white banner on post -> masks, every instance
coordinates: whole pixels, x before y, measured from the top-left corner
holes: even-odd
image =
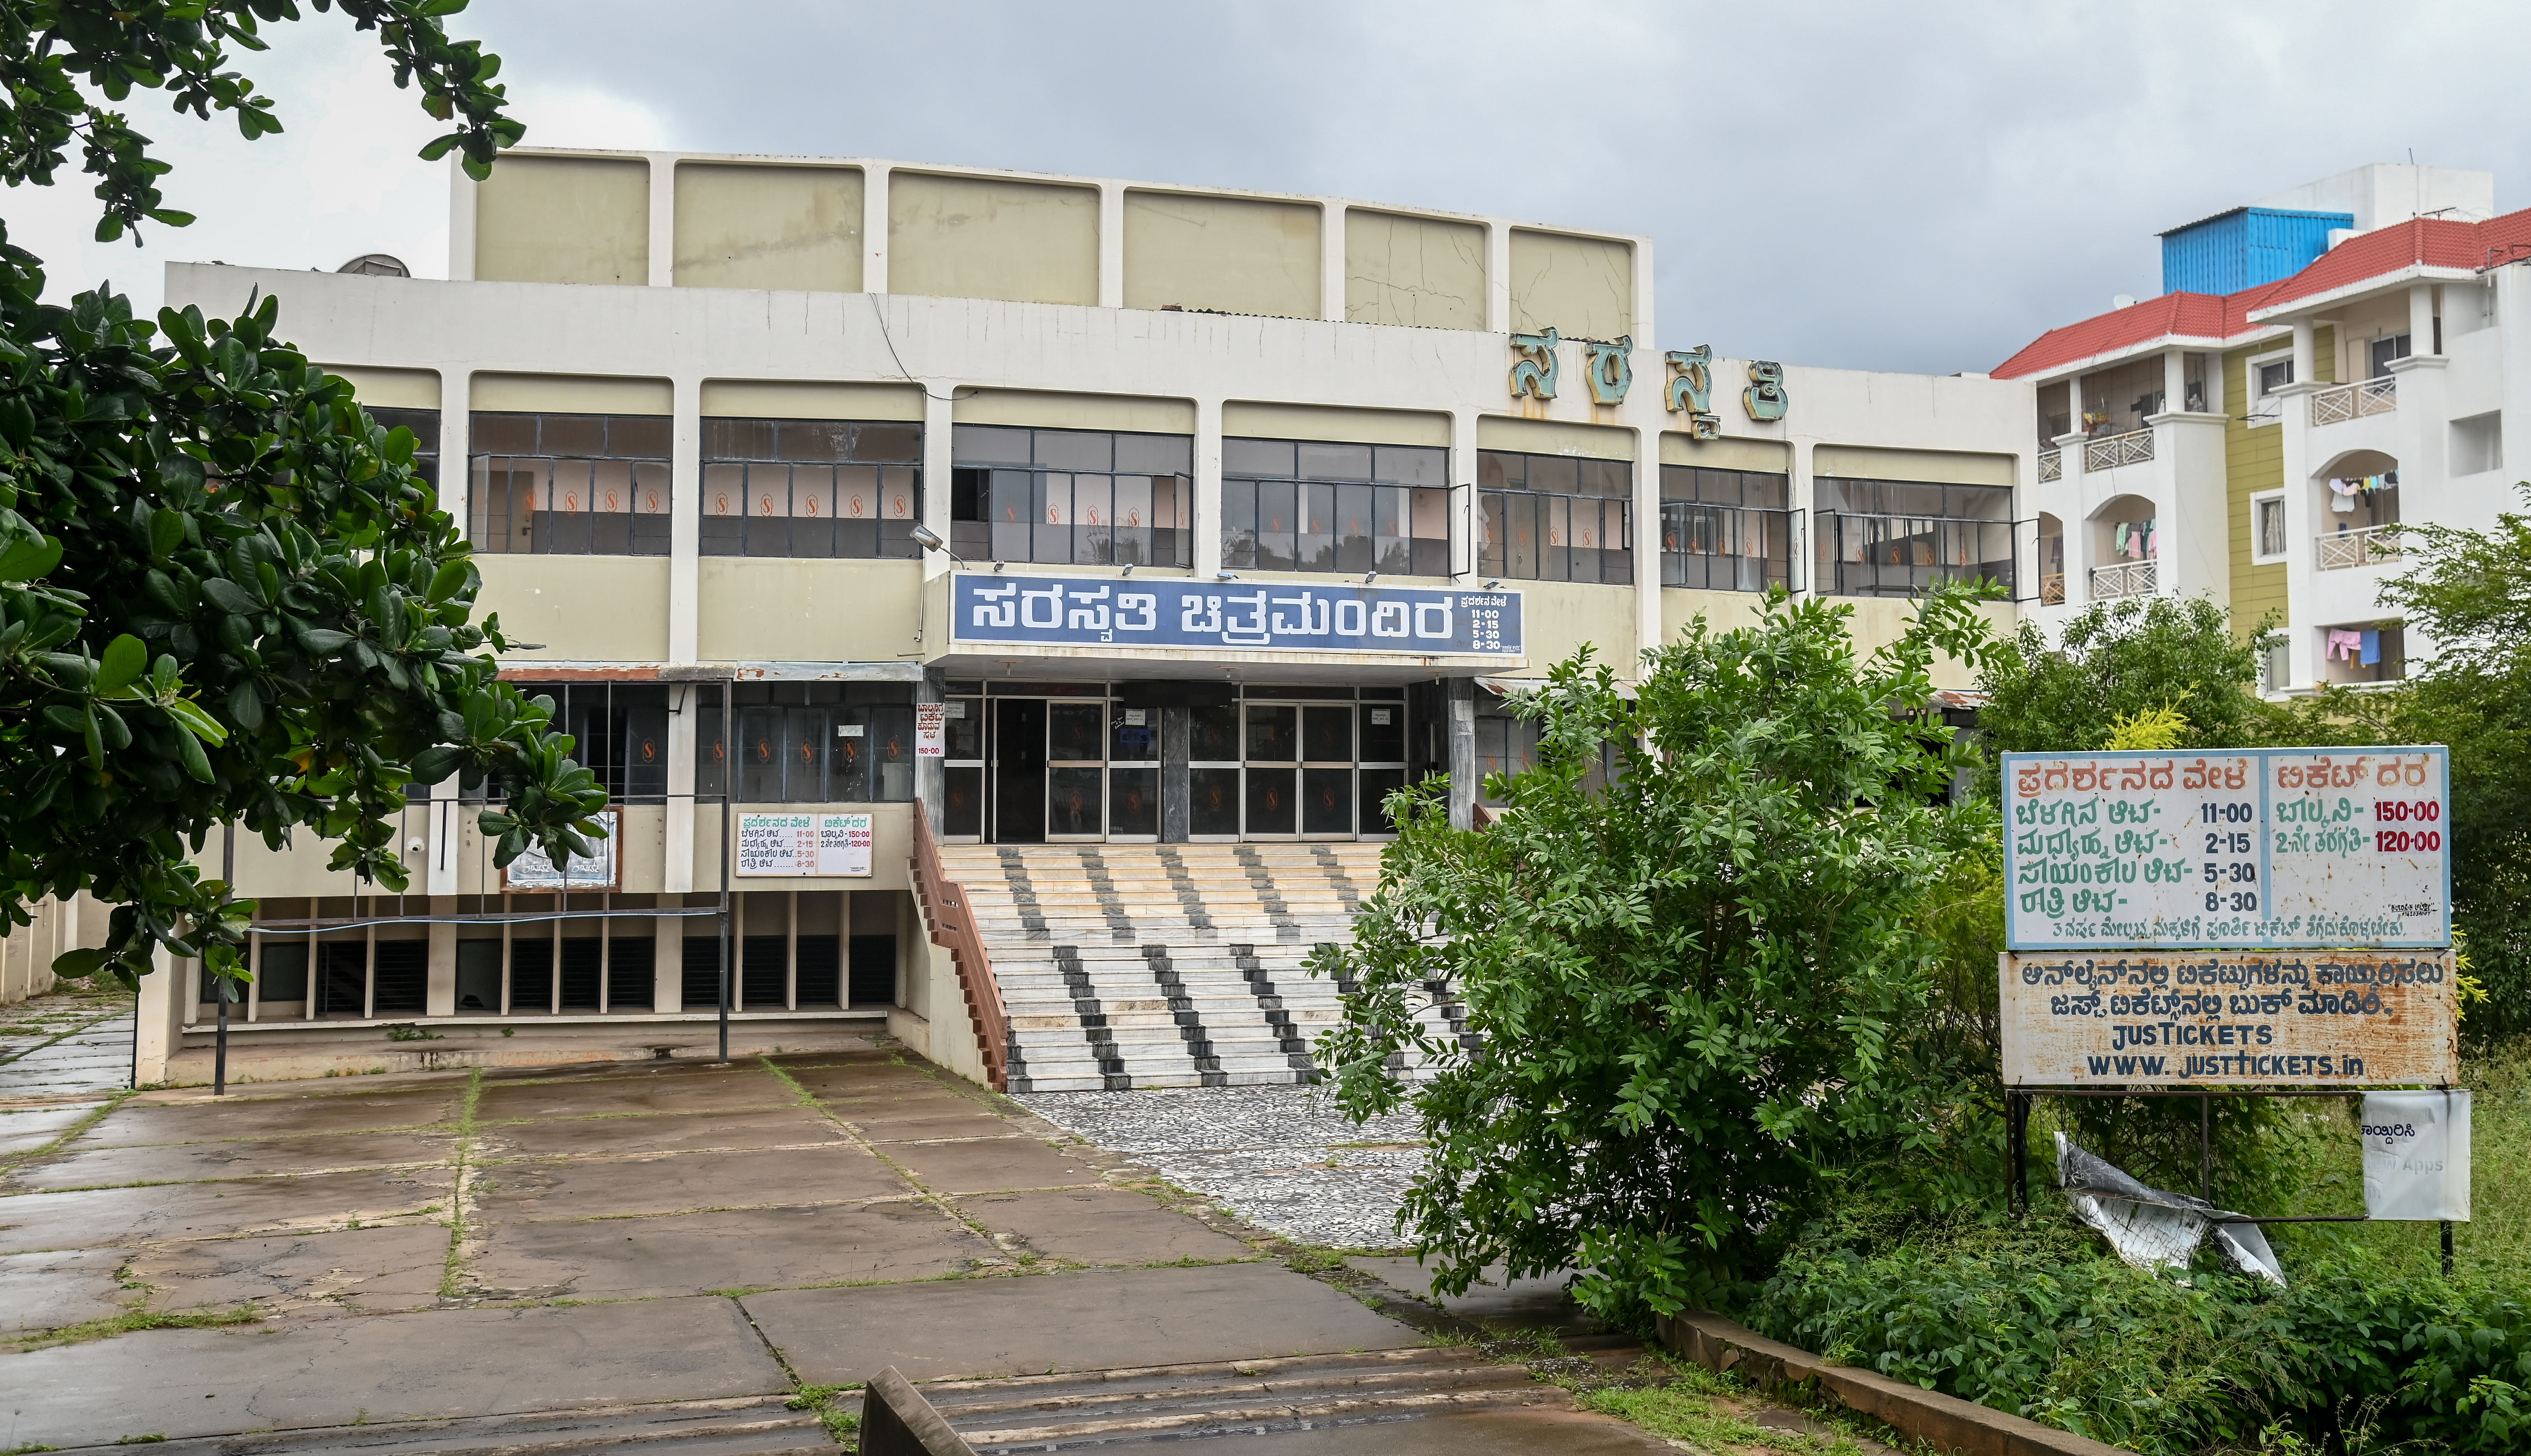
[[[738,814],[737,874],[743,877],[870,877],[872,873],[873,814],[868,812],[795,813],[749,812]]]
[[[2430,1221],[2468,1221],[2470,1217],[2470,1141],[2471,1093],[2466,1090],[2371,1092],[2364,1097],[2361,1128],[2367,1215],[2376,1220]]]

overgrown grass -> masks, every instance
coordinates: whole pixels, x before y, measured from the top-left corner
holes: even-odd
[[[106,1318],[16,1336],[1,1344],[0,1348],[23,1351],[99,1340],[130,1332],[154,1329],[222,1327],[254,1322],[262,1317],[258,1307],[248,1303],[229,1310],[205,1312],[131,1311]]]

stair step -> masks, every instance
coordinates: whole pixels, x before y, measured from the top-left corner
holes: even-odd
[[[832,1456],[836,1448],[814,1413],[792,1411],[777,1397],[667,1404],[614,1409],[313,1428],[151,1442],[150,1449],[176,1456],[229,1456],[248,1448],[261,1456],[291,1453],[381,1452],[381,1456],[592,1456],[601,1452],[645,1456]],[[126,1445],[65,1449],[93,1451],[128,1450]]]

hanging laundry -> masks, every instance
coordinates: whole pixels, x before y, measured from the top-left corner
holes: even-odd
[[[2118,522],[2114,529],[2114,553],[2122,557],[2130,555],[2128,523]]]
[[[2142,555],[2146,559],[2158,559],[2158,519],[2148,519],[2142,528],[2144,539]]]
[[[2362,638],[2360,633],[2352,630],[2333,629],[2328,635],[2325,656],[2331,658],[2342,658],[2352,661],[2362,649]]]
[[[2377,630],[2365,630],[2359,633],[2360,646],[2360,664],[2368,666],[2378,665],[2381,660],[2381,633]]]
[[[2351,513],[2354,508],[2355,496],[2360,483],[2352,478],[2334,477],[2329,481],[2332,494],[2331,508],[2334,513]]]

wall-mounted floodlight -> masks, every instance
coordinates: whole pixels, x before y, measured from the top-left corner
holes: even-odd
[[[1223,582],[1233,582],[1241,580],[1236,573],[1228,571],[1218,571],[1215,580]]]
[[[1367,573],[1362,583],[1367,586],[1372,584],[1376,581],[1378,574],[1376,569]]]
[[[911,530],[909,533],[915,543],[927,550],[940,551],[946,549],[946,544],[940,535],[926,525],[917,523]]]
[[[1135,569],[1136,563],[1130,563],[1125,566],[1120,574],[1122,578],[1130,578]]]
[[[1501,584],[1500,579],[1490,579],[1484,585],[1484,589],[1490,591],[1499,588]]]

